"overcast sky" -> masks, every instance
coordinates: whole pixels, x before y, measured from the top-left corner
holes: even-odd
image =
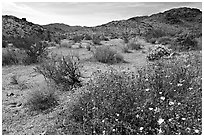
[[[2,15],[11,15],[15,16],[19,18],[27,18],[27,20],[37,24],[43,25],[51,23],[64,23],[69,25],[94,26],[99,25],[115,20],[121,20],[126,19],[137,16],[149,15],[167,10],[173,8],[182,7],[187,6],[185,7],[190,7],[202,9],[202,5],[201,2],[196,3],[182,2],[184,3],[166,2],[153,2],[155,3],[149,2],[134,2],[130,3],[118,2],[107,3],[103,2],[104,3],[98,2],[94,3],[86,2],[84,3],[80,2],[76,3],[66,2],[2,2]]]

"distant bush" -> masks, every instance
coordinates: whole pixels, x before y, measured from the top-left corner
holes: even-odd
[[[158,40],[157,40],[159,44],[165,45],[170,44],[172,44],[173,41],[172,38],[168,37],[169,36],[166,36],[158,38]]]
[[[26,52],[27,56],[24,60],[24,63],[27,65],[34,63],[36,63],[40,62],[41,58],[42,58],[46,57],[48,53],[47,51],[48,43],[43,41],[41,41],[41,39],[35,35],[32,36],[23,38],[17,37],[19,38],[14,38],[12,41],[13,45],[19,49],[24,50]]]
[[[122,45],[121,48],[122,52],[125,53],[130,53],[129,49],[127,45]]]
[[[27,97],[27,103],[26,101],[25,106],[27,106],[30,110],[31,111],[37,111],[42,112],[48,109],[55,107],[57,104],[58,106],[58,98],[55,92],[55,90],[52,86],[52,88],[48,87],[38,87],[38,88],[31,92],[30,93]]]
[[[80,40],[83,40],[83,35],[75,35],[74,37],[73,35],[72,41],[73,39],[74,43],[78,43],[82,41]]]
[[[87,45],[86,48],[89,52],[91,50],[91,46],[89,45]]]
[[[149,53],[148,52],[147,59],[151,61],[157,60],[163,57],[164,56],[169,56],[171,52],[171,50],[166,47],[162,45],[156,45],[156,48],[152,49]]]
[[[47,79],[55,82],[56,85],[64,90],[69,90],[73,88],[74,87],[81,86],[81,82],[80,78],[82,77],[80,72],[79,69],[79,58],[76,56],[66,56],[58,57],[55,55],[51,55],[51,57],[47,59],[37,67],[34,69],[41,74]]]
[[[128,48],[133,50],[137,50],[142,49],[142,48],[144,45],[143,41],[140,40],[136,38],[135,39],[131,39],[127,45]]]
[[[147,39],[147,43],[148,42],[152,44],[155,44],[157,40],[156,38],[149,38],[151,39]]]
[[[176,39],[172,45],[171,46],[172,49],[181,51],[194,50],[199,50],[200,48],[198,45],[198,44],[194,36],[190,34],[184,34],[186,35],[181,35],[178,37]]]
[[[163,31],[165,30],[160,29],[156,28],[158,29],[152,29],[147,32],[144,34],[143,35],[147,40],[153,38],[157,38],[162,37],[167,35],[167,32]]]
[[[2,40],[2,48],[6,48],[8,45],[6,41]]]
[[[92,38],[89,34],[85,34],[84,36],[84,40],[92,40]]]
[[[112,49],[108,46],[103,46],[101,47],[97,47],[95,52],[94,53],[94,58],[98,61],[104,63],[112,64],[117,63],[125,61],[124,60],[123,56],[118,53]]]
[[[92,38],[93,44],[97,45],[101,45],[101,40],[99,36],[97,35],[93,35],[93,40]]]
[[[130,73],[122,73],[111,69],[105,72],[94,75],[94,79],[90,81],[86,88],[81,89],[83,94],[73,106],[69,114],[65,117],[69,123],[65,126],[61,126],[60,133],[63,134],[75,134],[98,135],[158,135],[156,134],[165,135],[191,135],[202,134],[202,92],[201,79],[202,75],[201,58],[195,60],[191,55],[190,57],[173,60],[161,60],[145,68],[140,69],[137,75]]]
[[[60,47],[72,48],[72,44],[74,44],[68,40],[61,40],[60,45]]]
[[[9,65],[18,64],[18,60],[16,54],[14,50],[6,48],[5,48],[3,49],[2,50],[2,66]]]

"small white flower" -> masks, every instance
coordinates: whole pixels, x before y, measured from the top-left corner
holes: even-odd
[[[159,92],[159,94],[162,94],[162,92]]]
[[[163,97],[160,97],[161,100],[165,100],[165,97],[161,96]]]
[[[159,134],[162,133],[162,129],[160,127],[159,132]]]
[[[115,130],[116,129],[111,130],[114,132]]]
[[[171,119],[169,119],[167,120],[172,121],[172,118],[169,118]]]
[[[157,122],[160,124],[164,122],[164,119],[160,118]]]
[[[120,116],[118,115],[120,114],[116,113],[117,116]]]
[[[179,103],[178,101],[178,105],[181,105],[180,101]]]
[[[190,90],[194,89],[190,87],[189,90]]]
[[[194,133],[199,133],[199,130],[197,129],[193,130],[196,132]]]
[[[145,79],[145,81],[148,81],[148,79]]]
[[[172,83],[168,83],[171,85],[172,85]]]
[[[177,86],[182,86],[183,84],[178,83]]]
[[[145,89],[145,91],[149,91],[151,89]]]
[[[102,120],[102,122],[105,122],[105,120]]]
[[[138,118],[139,116],[137,113],[136,117]]]
[[[153,110],[153,108],[149,108],[149,110]]]
[[[181,118],[182,120],[186,120],[186,118]]]
[[[174,102],[171,101],[170,100],[169,105],[174,105]]]
[[[143,130],[144,128],[145,127],[140,127],[140,130]]]
[[[103,131],[103,135],[105,135],[105,131]]]
[[[117,121],[118,121],[118,119],[114,119]]]

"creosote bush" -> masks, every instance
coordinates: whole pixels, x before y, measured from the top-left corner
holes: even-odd
[[[70,121],[71,126],[62,126],[61,130],[62,134],[68,134],[111,135],[153,135],[157,134],[172,135],[179,135],[177,134],[187,135],[202,134],[202,103],[201,68],[201,56],[193,55],[189,55],[173,60],[161,60],[145,68],[139,69],[138,74],[123,72],[119,72],[115,70],[111,69],[105,72],[96,72],[93,79],[89,83],[86,88],[80,89],[86,91],[79,99],[72,109],[70,114],[66,117],[68,122]]]
[[[118,53],[114,50],[112,49],[108,46],[100,46],[102,47],[97,47],[94,53],[92,54],[94,54],[94,58],[98,61],[104,63],[112,64],[117,63],[123,62],[124,60],[123,56]]]
[[[129,40],[129,43],[127,45],[128,48],[133,50],[137,50],[142,49],[143,45],[144,47],[143,41],[140,40],[136,38],[134,39]]]
[[[73,55],[58,57],[57,56],[52,54],[50,58],[44,60],[44,62],[39,65],[39,66],[35,68],[36,71],[43,75],[46,79],[54,81],[57,86],[62,88],[64,90],[69,90],[74,87],[81,86],[81,82],[80,78],[82,77],[80,72],[79,69],[79,58],[76,56],[71,56]]]
[[[56,107],[54,106],[58,105],[58,98],[55,92],[56,92],[54,88],[53,87],[41,86],[39,87],[28,94],[27,99],[27,101],[25,105],[29,108],[30,111],[35,111],[42,112],[51,108]]]

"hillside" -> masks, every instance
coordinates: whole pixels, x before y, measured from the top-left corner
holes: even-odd
[[[134,37],[138,35],[146,37],[161,37],[154,31],[159,31],[162,35],[175,36],[179,34],[184,33],[185,34],[189,32],[193,33],[196,37],[200,37],[202,34],[202,13],[199,9],[182,7],[184,8],[171,9],[162,13],[159,13],[148,16],[133,17],[126,20],[113,21],[105,24],[100,25],[93,27],[71,26],[61,23],[54,23],[46,25],[41,26],[30,22],[28,22],[24,19],[20,19],[16,17],[12,16],[2,16],[2,25],[3,25],[2,29],[3,38],[14,37],[18,36],[22,37],[33,34],[39,34],[43,33],[44,35],[49,32],[52,37],[61,39],[66,37],[74,34],[97,33],[104,34],[109,37],[121,37],[122,33],[127,32],[129,33],[130,37]]]

